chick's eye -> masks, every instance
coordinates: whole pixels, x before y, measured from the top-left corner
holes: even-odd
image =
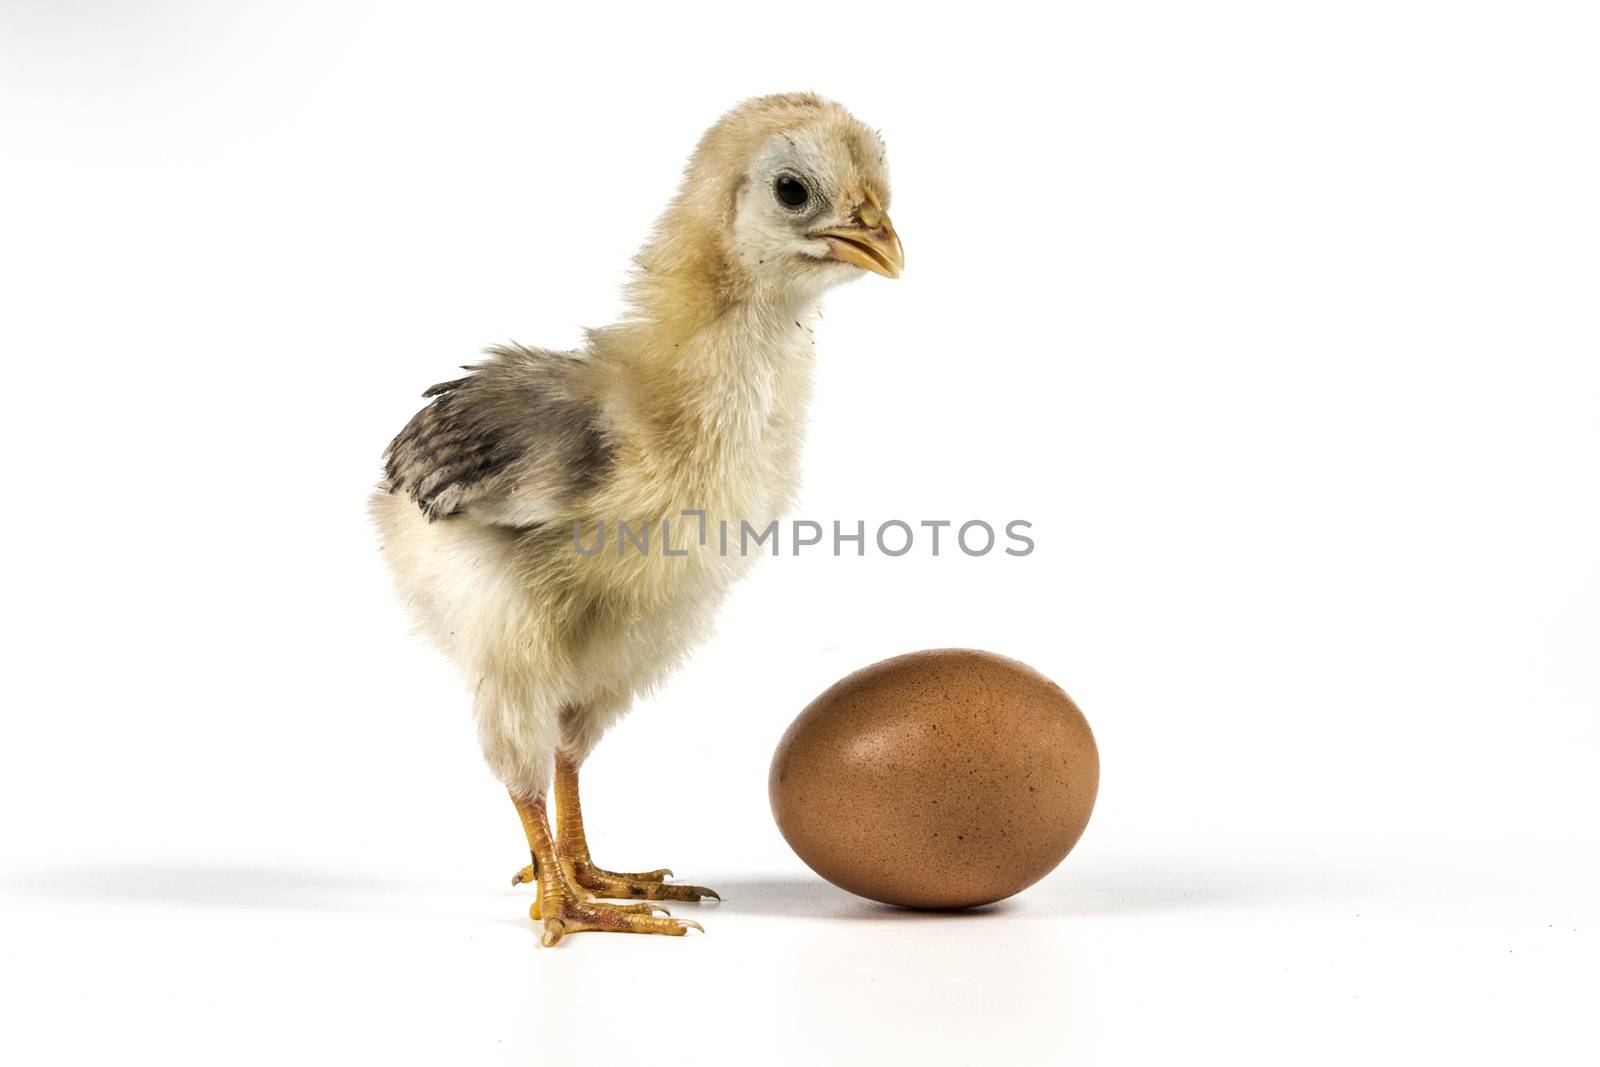
[[[805,184],[799,180],[789,175],[783,175],[778,178],[774,187],[775,196],[784,205],[791,208],[799,208],[804,206],[810,198],[810,194]]]

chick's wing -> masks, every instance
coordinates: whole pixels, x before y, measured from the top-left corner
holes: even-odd
[[[465,516],[484,522],[522,527],[555,518],[603,480],[611,462],[611,444],[596,407],[578,396],[573,384],[582,356],[515,346],[489,349],[490,360],[468,368],[468,376],[435,385],[422,394],[432,401],[415,415],[385,451],[385,487],[390,493],[405,492],[431,520]]]

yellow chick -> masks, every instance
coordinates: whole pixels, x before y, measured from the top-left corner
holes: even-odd
[[[808,93],[746,100],[706,131],[688,164],[680,187],[638,257],[626,294],[630,311],[619,323],[592,331],[576,352],[500,346],[466,376],[428,389],[429,402],[388,446],[383,483],[370,505],[398,591],[417,623],[466,676],[483,753],[520,813],[532,859],[513,882],[538,881],[532,918],[542,921],[545,946],[581,929],[682,935],[695,922],[671,918],[655,900],[699,900],[713,891],[666,881],[670,870],[616,874],[592,863],[579,807],[578,769],[607,729],[709,633],[714,609],[751,557],[705,533],[724,522],[763,529],[792,505],[814,365],[811,323],[826,289],[868,271],[895,278],[903,266],[903,249],[888,216],[890,193],[882,140],[837,104]],[[556,822],[553,832],[545,804],[553,782]],[[607,905],[595,896],[641,901]]]

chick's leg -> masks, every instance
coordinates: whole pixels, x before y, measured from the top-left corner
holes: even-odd
[[[555,792],[558,831],[557,850],[563,871],[570,882],[602,897],[659,900],[698,901],[706,897],[721,900],[714,890],[699,886],[664,882],[673,873],[668,869],[637,873],[617,873],[600,868],[591,861],[582,818],[578,781],[578,763],[558,751],[556,759]]]
[[[538,894],[530,910],[530,918],[543,923],[542,945],[552,946],[568,933],[583,931],[608,931],[682,936],[690,928],[704,930],[694,921],[658,917],[652,912],[665,909],[649,904],[611,905],[587,900],[566,878],[548,823],[545,799],[521,799],[514,794],[512,798],[523,824],[533,859]]]

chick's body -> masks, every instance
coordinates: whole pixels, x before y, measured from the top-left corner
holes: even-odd
[[[719,546],[718,523],[764,527],[790,505],[796,486],[813,359],[811,324],[824,290],[866,269],[894,277],[903,260],[886,212],[888,192],[881,141],[838,106],[808,94],[747,101],[709,130],[690,162],[681,188],[637,262],[625,321],[593,332],[578,352],[500,347],[466,377],[439,386],[386,453],[386,480],[371,505],[398,589],[417,622],[463,672],[474,693],[474,712],[486,760],[517,801],[535,858],[545,910],[567,911],[566,885],[547,886],[549,860],[581,884],[588,853],[578,821],[568,856],[558,844],[541,868],[538,839],[545,794],[555,773],[558,804],[576,813],[576,768],[611,724],[709,631],[712,612],[750,557]],[[618,545],[621,524],[650,536],[647,549]],[[658,899],[648,875],[643,883],[600,885]],[[571,776],[570,803],[563,804],[563,768]],[[558,929],[594,928],[569,916]]]
[[[492,770],[514,791],[541,795],[548,786],[557,744],[581,760],[608,725],[709,631],[710,618],[727,587],[747,566],[748,556],[720,551],[714,533],[700,545],[701,529],[715,531],[719,521],[763,525],[784,511],[794,491],[812,360],[809,330],[799,327],[815,308],[773,307],[759,313],[785,316],[787,332],[761,321],[720,323],[680,346],[678,364],[724,363],[730,351],[742,381],[723,383],[746,395],[747,411],[696,410],[652,387],[650,395],[630,396],[635,377],[613,366],[605,345],[639,339],[602,333],[591,348],[577,355],[505,348],[477,375],[571,397],[559,416],[584,427],[568,441],[540,441],[552,471],[541,483],[509,485],[500,496],[435,522],[402,492],[379,492],[373,499],[392,571],[419,624],[465,673],[474,688],[479,737]],[[622,524],[650,539],[644,549],[621,540]],[[751,344],[759,330],[767,344]],[[473,395],[465,388],[444,395]]]

